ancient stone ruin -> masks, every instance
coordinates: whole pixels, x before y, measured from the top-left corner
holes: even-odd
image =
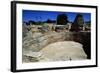
[[[68,17],[63,14],[62,14],[57,17],[57,22],[52,24],[50,20],[47,21],[51,23],[44,23],[44,25],[35,25],[35,23],[27,26],[25,25],[23,25],[23,31],[22,48],[23,46],[22,53],[23,58],[22,61],[25,62],[30,62],[47,61],[58,61],[73,60],[88,59],[86,58],[90,59],[90,49],[91,51],[90,47],[91,43],[90,45],[91,40],[90,42],[91,33],[89,32],[80,32],[85,30],[84,23],[85,23],[84,20],[83,16],[81,14],[77,14],[77,15],[73,23],[68,22],[67,18]]]
[[[72,24],[70,31],[77,31],[75,32],[82,30],[83,30],[83,26],[84,22],[83,16],[80,14],[78,14],[75,19],[73,23]]]

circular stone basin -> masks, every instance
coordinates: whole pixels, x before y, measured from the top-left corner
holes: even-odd
[[[64,41],[60,42],[52,43],[53,44],[48,45],[41,50],[39,51],[42,53],[42,57],[43,57],[51,61],[60,61],[73,60],[78,60],[87,59],[87,56],[84,51],[83,48],[82,44],[72,41]]]

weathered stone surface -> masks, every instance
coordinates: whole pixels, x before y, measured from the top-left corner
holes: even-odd
[[[35,57],[23,55],[22,60],[23,63],[27,63],[34,62],[38,62],[39,60]]]
[[[22,30],[23,32],[23,37],[27,36],[28,31],[27,26],[28,25],[23,24]]]
[[[53,61],[51,60],[55,61],[58,60],[62,60],[77,59],[84,59],[86,58],[85,54],[80,54],[83,53],[84,52],[83,49],[84,49],[81,45],[80,48],[82,48],[82,50],[80,50],[79,49],[79,43],[75,45],[77,46],[78,46],[78,48],[76,48],[74,47],[75,51],[77,52],[81,52],[82,53],[78,53],[74,56],[72,58],[71,54],[70,56],[66,56],[68,55],[65,53],[68,49],[68,47],[69,45],[71,49],[72,48],[71,44],[74,44],[71,42],[70,44],[68,43],[65,44],[69,44],[68,46],[62,45],[54,45],[57,47],[54,48],[52,49],[48,48],[47,46],[51,45],[49,44],[54,44],[58,42],[59,42],[67,41],[65,42],[73,41],[77,41],[73,43],[75,44],[74,45],[76,44],[74,43],[78,42],[82,42],[83,45],[85,40],[84,41],[83,37],[88,38],[90,38],[84,35],[88,34],[87,35],[89,34],[85,32],[78,32],[80,33],[74,32],[58,32],[60,33],[56,32],[50,32],[43,34],[41,32],[31,33],[32,32],[28,33],[26,37],[23,38],[22,44],[23,46],[22,53],[24,57],[23,62],[27,62],[29,61],[28,58],[30,59],[30,62],[34,62],[34,60],[36,57],[36,62],[37,60],[40,61]],[[59,56],[59,57],[51,59],[52,58],[48,58],[44,55],[38,56],[40,57],[36,56],[35,52],[36,54],[37,52],[37,56],[39,53],[42,54],[44,53],[40,52],[42,50],[45,48],[47,47],[48,49],[47,48],[48,52],[52,50],[53,51],[55,49],[56,52],[57,52],[56,50],[55,48],[56,48],[58,47],[61,51],[60,47],[61,48],[63,47],[64,50],[64,46],[66,48],[64,53],[57,56]],[[89,49],[88,46],[85,50],[86,54],[88,53],[86,51]],[[34,55],[35,53],[35,57],[33,56],[31,55]],[[51,53],[51,57],[53,56]],[[56,55],[57,54],[59,53],[56,53]],[[34,58],[30,58],[33,57],[34,57]],[[77,51],[75,50],[77,49]],[[74,52],[73,50],[72,52]],[[70,54],[72,53],[68,53]],[[71,56],[71,59],[70,57]]]
[[[59,41],[63,41],[65,39],[64,35],[65,37],[65,33],[59,33],[53,32],[49,32],[45,34],[39,33],[40,32],[32,33],[30,31],[30,34],[29,32],[27,36],[23,38],[23,44],[22,48],[23,46],[22,52],[25,60],[24,61],[25,62],[27,62],[28,59],[27,58],[31,59],[29,58],[34,56],[31,55],[33,54],[31,53],[35,52],[37,53],[38,52],[44,47],[51,43],[53,43]],[[47,60],[49,59],[44,58],[43,61],[46,59]],[[31,51],[31,52],[30,53],[30,51]],[[26,58],[27,59],[25,59],[25,58]],[[39,59],[39,58],[38,57],[38,59]],[[32,59],[31,60],[32,62]],[[33,59],[33,61],[34,61],[34,60]]]
[[[45,47],[40,51],[43,55],[43,57],[47,58],[52,61],[58,61],[61,60],[59,61],[64,60],[74,60],[87,59],[87,56],[84,51],[81,44],[77,43],[78,42],[68,41],[64,41],[62,42],[57,42],[49,45]]]
[[[54,42],[60,41],[65,39],[64,35],[66,34],[62,33],[59,33],[51,32],[53,33],[49,33],[45,35],[44,35],[41,33],[35,33],[32,35],[30,35],[24,38],[23,41],[23,49],[25,49],[33,51],[38,51],[47,45]]]
[[[87,56],[84,51],[82,45],[76,42],[70,41],[62,41],[64,42],[59,42],[53,43],[43,48],[38,52],[26,51],[27,52],[23,51],[25,52],[23,55],[23,62],[34,62],[43,61],[41,62],[45,61],[43,62],[50,61],[60,61],[75,60],[80,60],[87,59]]]

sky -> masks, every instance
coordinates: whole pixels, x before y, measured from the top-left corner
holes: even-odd
[[[73,22],[75,18],[78,13],[79,12],[62,12],[48,11],[42,11],[28,10],[23,10],[22,14],[22,18],[23,22],[27,22],[31,20],[35,21],[36,22],[41,21],[45,21],[49,19],[52,20],[56,20],[57,16],[57,15],[62,14],[66,14],[66,16],[67,16],[69,21],[72,22]],[[84,21],[90,21],[91,19],[91,13],[81,13],[79,14],[83,15]]]

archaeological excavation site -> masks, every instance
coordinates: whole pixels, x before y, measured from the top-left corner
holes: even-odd
[[[91,14],[89,13],[84,13],[66,12],[61,12],[39,11],[23,10],[23,16],[22,33],[22,61],[23,63],[38,62],[45,62],[62,61],[67,61],[82,60],[91,59]]]

